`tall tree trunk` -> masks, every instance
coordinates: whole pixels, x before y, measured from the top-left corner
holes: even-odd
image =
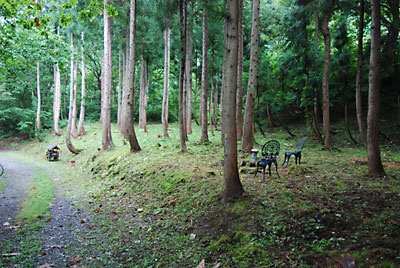
[[[64,110],[63,117],[61,118],[67,119],[67,104],[66,100],[67,90],[68,79],[68,75],[66,73],[64,81],[64,89],[62,93],[63,93],[63,112]]]
[[[105,84],[105,63],[104,56],[102,57],[101,66],[101,86],[100,103],[100,116],[99,121],[102,122],[103,122],[104,114],[104,104],[103,106]]]
[[[319,141],[323,144],[324,142],[321,133],[319,129],[318,108],[318,97],[317,86],[314,86],[314,90],[313,91],[314,95],[313,108],[313,116],[312,120],[314,132]],[[315,46],[317,51],[318,51],[319,45],[319,15],[317,10],[315,13]],[[318,53],[315,58],[317,59],[318,57]]]
[[[82,31],[81,36],[82,41],[81,52],[81,56],[82,60],[81,65],[81,77],[82,81],[81,90],[81,103],[79,120],[78,133],[79,136],[82,136],[86,134],[84,127],[85,109],[85,104],[86,92],[85,94],[86,80],[85,60],[84,49],[84,34]]]
[[[329,92],[329,85],[330,67],[331,37],[329,27],[330,14],[326,14],[324,18],[322,29],[325,45],[325,53],[324,68],[322,85],[323,105],[323,118],[324,140],[324,144],[325,148],[329,148],[332,146],[331,141],[330,125]]]
[[[212,110],[213,104],[214,89],[213,76],[211,76],[211,88],[209,104],[208,111],[209,109],[209,124],[212,137],[213,135],[214,137],[213,124],[213,119],[212,114],[213,108]]]
[[[185,115],[186,121],[186,128],[187,134],[192,134],[192,128],[191,124],[192,118],[192,58],[193,42],[192,31],[191,27],[188,27],[187,32],[187,44],[186,49],[187,47],[186,58],[186,80],[185,78],[186,84],[186,116]]]
[[[55,63],[54,68],[54,85],[53,106],[53,122],[55,134],[58,136],[61,136],[61,131],[59,125],[60,114],[61,104],[61,86],[59,65]]]
[[[208,71],[208,53],[207,40],[208,36],[207,17],[207,9],[206,11],[207,0],[204,0],[203,17],[203,26],[202,49],[202,66],[201,89],[201,136],[200,143],[208,142],[208,129],[207,125],[208,125],[207,107],[208,85],[208,77],[207,79]]]
[[[199,127],[200,123],[197,116],[197,105],[198,87],[198,68],[199,70],[198,66],[196,69],[195,76],[195,88],[194,97],[193,110],[194,120]],[[196,54],[196,66],[197,64],[197,52]]]
[[[76,82],[76,77],[75,72],[76,66],[74,58],[74,53],[75,49],[74,44],[74,34],[75,33],[71,32],[71,68],[70,89],[72,92],[72,106],[69,108],[72,109],[71,118],[71,124],[70,133],[73,137],[77,137],[76,128],[76,112],[75,114],[76,106],[76,86],[75,88]]]
[[[145,66],[146,66],[145,71],[145,84],[144,93],[143,112],[143,128],[145,133],[147,133],[147,110],[148,100],[149,82],[149,62],[147,59]]]
[[[118,77],[118,90],[117,95],[118,93],[117,101],[118,103],[117,108],[117,126],[120,131],[121,127],[121,108],[122,94],[122,72],[124,63],[122,58],[122,53],[120,50],[119,54],[119,58]]]
[[[162,106],[162,117],[163,131],[164,137],[169,137],[168,130],[168,104],[169,86],[170,64],[170,29],[168,26],[164,31],[164,90]]]
[[[139,96],[139,128],[144,128],[143,118],[144,108],[144,98],[145,92],[144,94],[145,88],[145,63],[144,58],[142,53],[141,57],[140,72],[140,80],[139,85],[140,83]]]
[[[379,127],[380,95],[380,44],[381,40],[380,21],[381,14],[380,7],[380,0],[371,0],[371,9],[372,13],[371,28],[371,49],[370,58],[369,81],[368,111],[367,125],[367,143],[368,165],[368,173],[371,175],[380,175],[385,174],[381,160],[379,144]]]
[[[244,190],[239,177],[237,162],[237,158],[236,113],[236,101],[237,79],[238,44],[238,0],[227,0],[227,9],[228,13],[225,20],[225,38],[224,69],[223,96],[224,100],[222,103],[223,116],[221,120],[224,136],[224,185],[223,204],[233,199],[236,199],[244,194]]]
[[[237,82],[238,86],[237,91],[237,106],[236,111],[237,131],[237,140],[241,140],[243,132],[243,116],[242,112],[243,106],[243,0],[239,0],[239,6],[238,29],[238,73]]]
[[[180,135],[181,151],[183,153],[187,153],[186,140],[185,126],[184,117],[184,109],[183,111],[184,106],[183,101],[184,103],[184,78],[185,66],[186,44],[186,32],[187,10],[187,5],[186,0],[179,0],[180,6],[180,33],[181,37],[180,44],[180,50],[181,54],[180,62],[181,66],[180,66],[179,89],[179,116],[178,114],[179,122]]]
[[[80,151],[73,146],[71,139],[71,133],[73,122],[73,115],[74,91],[74,87],[75,67],[76,69],[74,58],[74,50],[73,41],[74,37],[72,31],[71,34],[71,61],[70,86],[69,103],[68,122],[66,136],[66,145],[70,152],[74,154],[78,154]]]
[[[366,128],[363,114],[362,103],[362,95],[361,91],[362,87],[362,68],[363,40],[364,18],[364,0],[360,0],[360,18],[358,34],[358,42],[357,63],[356,86],[356,104],[357,118],[359,130],[364,147],[366,148],[367,144],[366,135]]]
[[[255,102],[257,91],[257,83],[258,61],[259,32],[259,8],[260,0],[253,0],[252,17],[252,22],[251,43],[250,68],[249,73],[248,86],[246,100],[246,104],[243,129],[242,146],[243,151],[250,154],[252,147],[254,138],[253,135],[254,115],[255,109]]]
[[[59,136],[61,135],[61,131],[59,127],[60,112],[61,106],[61,81],[60,74],[59,65],[57,62],[54,67],[54,89],[53,110],[53,118],[54,130],[56,135]],[[57,31],[57,35],[59,35],[59,27],[58,25]]]
[[[108,0],[104,0],[104,55],[104,82],[103,105],[102,140],[102,144],[103,150],[107,150],[114,146],[111,135],[111,101],[112,79],[112,57],[111,50],[112,52],[111,43],[111,20],[107,12],[106,5],[108,5]]]
[[[214,100],[213,105],[214,103],[213,110],[213,115],[214,113],[213,119],[213,123],[215,128],[217,128],[218,120],[218,115],[217,111],[218,105],[218,91],[219,90],[215,89],[214,96]]]
[[[38,60],[37,63],[37,104],[36,123],[36,135],[38,139],[41,142],[43,140],[41,136],[41,122],[40,118],[41,108],[41,102],[40,83],[40,64]]]
[[[130,152],[137,152],[141,150],[141,149],[137,140],[134,128],[133,117],[134,90],[135,66],[135,55],[136,49],[135,44],[136,22],[136,14],[135,10],[136,4],[136,0],[130,0],[130,9],[129,32],[129,45],[127,50],[128,52],[126,60],[126,79],[124,82],[123,90],[122,109],[122,122],[121,131],[125,139],[129,140],[130,146]]]

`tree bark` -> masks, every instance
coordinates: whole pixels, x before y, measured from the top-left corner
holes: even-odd
[[[332,146],[331,141],[330,124],[329,89],[330,64],[331,42],[331,36],[330,32],[329,27],[330,14],[325,14],[322,30],[324,38],[325,48],[325,53],[324,68],[322,85],[323,105],[323,118],[324,140],[324,144],[325,148],[329,148]]]
[[[364,0],[360,0],[360,18],[358,34],[358,42],[357,63],[356,86],[356,103],[357,119],[359,130],[364,147],[366,148],[367,144],[366,135],[366,128],[363,114],[362,103],[362,95],[361,91],[362,87],[362,68],[363,40],[364,18]]]
[[[140,79],[139,83],[140,87],[139,92],[139,128],[144,128],[143,116],[144,112],[144,108],[145,82],[145,63],[144,58],[142,53],[141,57],[140,72]]]
[[[207,40],[208,36],[207,17],[207,11],[205,7],[203,9],[203,25],[202,48],[202,66],[201,89],[201,136],[200,143],[204,143],[209,141],[208,136],[208,124],[207,107],[208,85],[208,53]],[[205,6],[207,5],[207,0],[204,1]]]
[[[323,144],[324,142],[319,128],[318,105],[318,96],[317,87],[315,86],[313,91],[314,95],[313,110],[313,115],[312,120],[314,132],[319,141]],[[317,11],[315,13],[315,45],[317,51],[319,47],[319,15]],[[316,58],[317,59],[318,58],[318,54],[317,53]]]
[[[78,154],[80,151],[73,146],[71,139],[71,132],[73,123],[72,118],[73,120],[73,113],[74,93],[74,81],[75,71],[74,50],[73,41],[74,37],[72,31],[71,33],[71,60],[70,87],[69,109],[68,116],[68,122],[66,136],[66,145],[70,152],[74,154]]]
[[[38,139],[41,142],[43,140],[41,136],[41,122],[40,118],[41,108],[41,102],[40,83],[40,64],[38,60],[37,63],[37,104],[36,123],[36,135]]]
[[[81,56],[82,60],[81,65],[81,77],[82,81],[81,90],[81,103],[79,121],[78,132],[78,136],[82,136],[86,134],[84,127],[85,109],[85,104],[86,92],[85,94],[86,80],[85,60],[84,47],[84,34],[82,31],[81,36],[82,41],[81,52]]]
[[[187,134],[192,134],[192,128],[191,124],[192,118],[192,58],[193,42],[192,31],[191,27],[188,27],[187,32],[187,42],[186,63],[186,80],[185,78],[186,84],[186,116],[185,115],[186,121],[186,128]]]
[[[71,32],[71,40],[70,38],[71,46],[71,63],[70,86],[70,91],[72,91],[72,102],[72,106],[70,106],[71,111],[72,109],[71,118],[71,124],[70,133],[73,137],[77,137],[76,128],[76,112],[75,114],[76,106],[76,89],[75,85],[76,81],[75,82],[76,78],[75,72],[76,66],[74,58],[74,49],[75,51],[74,42],[74,34],[75,33]]]
[[[367,143],[368,165],[368,174],[375,176],[379,176],[385,174],[381,160],[379,144],[379,126],[380,94],[380,44],[381,40],[380,21],[381,14],[380,7],[380,0],[371,0],[371,9],[372,13],[371,28],[371,49],[370,58],[369,81],[368,113],[367,124],[368,122],[367,131]]]
[[[124,64],[122,54],[120,50],[119,55],[119,59],[118,78],[118,90],[117,95],[118,93],[117,100],[118,104],[117,105],[117,126],[120,131],[121,128],[121,114],[122,106],[121,108],[122,96],[122,76],[123,68]]]
[[[252,19],[251,47],[250,64],[248,86],[246,100],[246,104],[244,120],[243,128],[242,145],[242,150],[250,155],[253,144],[254,137],[253,136],[254,115],[255,111],[255,102],[257,91],[257,83],[258,61],[259,32],[259,8],[260,0],[253,0]]]
[[[59,127],[60,112],[61,106],[61,81],[60,74],[59,65],[57,62],[54,67],[54,89],[53,110],[53,117],[54,131],[57,136],[61,136],[61,131]],[[59,35],[59,27],[58,25],[57,31],[57,35]]]
[[[236,110],[237,71],[238,51],[238,0],[227,0],[227,16],[225,20],[225,38],[224,69],[223,96],[224,100],[222,104],[223,116],[221,120],[224,136],[224,182],[223,203],[227,203],[229,200],[233,200],[243,195],[244,190],[239,177],[237,161]]]
[[[163,133],[165,138],[169,137],[168,130],[168,100],[169,86],[170,64],[170,29],[168,26],[164,31],[164,90],[162,106],[162,115]]]
[[[112,57],[111,50],[112,52],[111,43],[111,20],[108,14],[106,7],[108,4],[108,0],[104,0],[104,90],[102,103],[103,103],[102,141],[103,150],[107,150],[114,146],[111,135],[111,101],[112,79]]]
[[[134,128],[133,117],[134,90],[135,66],[135,55],[136,49],[135,44],[136,22],[136,14],[135,10],[136,4],[136,0],[130,0],[130,8],[129,31],[129,45],[127,50],[128,52],[126,62],[126,79],[124,82],[123,90],[122,109],[122,129],[121,131],[125,139],[129,140],[130,146],[130,152],[137,152],[141,150],[141,149],[137,140]]]
[[[187,153],[186,141],[186,137],[184,117],[184,78],[185,66],[186,44],[186,33],[187,5],[186,0],[179,0],[180,6],[180,34],[181,38],[180,43],[180,53],[181,51],[180,60],[180,66],[179,89],[179,116],[178,114],[179,121],[180,137],[181,149],[181,153]]]
[[[237,91],[237,106],[236,111],[237,131],[237,139],[240,140],[242,139],[243,129],[243,116],[242,112],[243,106],[243,0],[239,0],[238,31],[238,73],[237,82],[238,86]]]
[[[147,133],[147,111],[148,99],[149,81],[149,62],[150,61],[146,60],[145,69],[145,83],[144,94],[143,111],[143,115],[142,113],[143,119],[142,121],[143,125],[144,133]]]

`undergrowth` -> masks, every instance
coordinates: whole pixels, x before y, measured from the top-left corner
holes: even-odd
[[[95,238],[89,242],[96,244],[102,255],[95,258],[87,258],[92,255],[82,247],[81,252],[82,262],[91,266],[120,267],[195,267],[204,258],[209,268],[218,263],[230,267],[280,266],[285,267],[337,267],[342,256],[349,255],[359,266],[395,267],[400,265],[400,217],[400,187],[398,183],[400,168],[399,144],[389,142],[381,147],[386,176],[378,179],[367,176],[366,155],[363,147],[351,145],[345,137],[333,137],[337,142],[333,150],[325,150],[310,136],[303,150],[302,164],[296,166],[292,161],[288,168],[279,167],[280,179],[274,172],[261,183],[261,173],[255,177],[253,168],[248,167],[249,156],[241,154],[239,160],[241,181],[246,192],[237,202],[221,206],[221,194],[223,187],[223,148],[220,143],[220,137],[211,135],[209,144],[198,144],[200,137],[200,128],[194,125],[194,134],[189,136],[188,154],[180,154],[178,128],[174,124],[169,130],[171,138],[163,138],[161,125],[148,125],[148,134],[137,129],[137,136],[143,151],[131,154],[117,130],[112,131],[115,148],[105,152],[101,150],[101,125],[90,124],[85,127],[89,134],[73,141],[75,146],[85,149],[77,156],[70,154],[65,147],[63,138],[49,135],[44,143],[34,143],[26,146],[26,150],[43,158],[47,145],[52,144],[61,147],[61,163],[75,172],[81,172],[87,175],[68,177],[74,190],[67,194],[80,195],[82,206],[96,215],[97,221],[96,227],[90,230]],[[267,138],[255,136],[260,145],[271,138],[281,142],[281,153],[294,150],[301,137],[308,133],[299,127],[296,138],[289,138],[286,133],[275,129],[270,130]],[[279,165],[284,161],[280,155]]]

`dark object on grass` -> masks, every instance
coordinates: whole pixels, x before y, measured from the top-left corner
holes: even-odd
[[[46,156],[47,160],[52,161],[52,160],[54,161],[59,160],[59,153],[60,149],[56,146],[55,145],[51,145],[47,147],[47,149]]]
[[[280,178],[280,176],[278,172],[278,165],[276,159],[279,154],[280,149],[280,145],[278,141],[274,140],[270,140],[263,145],[262,150],[262,159],[257,159],[256,165],[257,167],[255,174],[256,177],[258,170],[259,167],[262,167],[263,171],[263,175],[262,179],[264,182],[265,178],[265,170],[267,166],[268,168],[269,174],[271,177],[271,167],[274,162],[276,168],[276,172],[279,178]],[[257,153],[256,151],[254,155],[253,153],[253,157],[257,158]]]
[[[284,161],[282,165],[284,165],[286,161],[286,164],[285,166],[286,168],[289,162],[290,156],[294,155],[295,157],[295,163],[302,164],[300,163],[301,159],[301,153],[307,138],[308,137],[303,137],[299,143],[298,146],[298,150],[293,152],[285,152],[285,156]]]

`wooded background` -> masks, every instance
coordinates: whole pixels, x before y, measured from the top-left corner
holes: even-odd
[[[0,1],[1,30],[0,36],[0,137],[20,135],[40,138],[41,128],[53,128],[57,135],[61,135],[60,127],[68,126],[66,139],[71,151],[79,152],[73,147],[70,136],[84,135],[84,121],[103,121],[103,149],[113,146],[109,123],[115,122],[131,145],[131,151],[141,150],[134,131],[133,121],[146,131],[147,122],[164,122],[164,136],[168,136],[168,122],[181,120],[181,148],[185,152],[185,141],[193,123],[202,124],[201,142],[208,141],[208,132],[219,128],[224,97],[222,93],[227,42],[225,23],[231,19],[232,12],[237,12],[237,76],[235,95],[237,138],[241,139],[243,135],[242,149],[247,152],[251,149],[254,129],[269,126],[281,126],[290,134],[292,123],[304,122],[326,148],[332,147],[330,123],[344,119],[348,134],[355,144],[379,144],[367,140],[367,128],[379,133],[379,120],[398,122],[400,118],[399,59],[399,0],[366,1],[342,0],[282,0],[236,1],[238,11],[228,10],[225,1],[190,0],[84,1]],[[372,50],[378,53],[378,65],[373,63]],[[372,70],[377,71],[378,77],[371,82]],[[369,137],[375,141],[374,134],[370,133]]]

